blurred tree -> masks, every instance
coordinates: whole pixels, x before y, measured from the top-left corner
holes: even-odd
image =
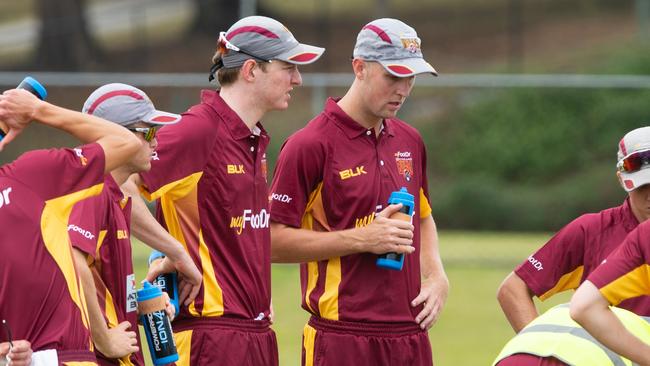
[[[37,0],[37,10],[41,23],[37,52],[36,65],[40,70],[55,70],[60,71],[81,70],[90,61],[96,61],[101,59],[102,53],[89,32],[85,15],[86,0]]]
[[[239,1],[227,0],[194,0],[197,10],[193,26],[191,30],[194,33],[198,33],[215,36],[221,31],[228,29],[232,24],[238,20],[239,16]]]

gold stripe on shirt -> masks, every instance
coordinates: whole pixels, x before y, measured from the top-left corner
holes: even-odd
[[[331,320],[339,320],[339,310],[338,306],[339,294],[339,288],[341,280],[341,261],[340,257],[328,259],[327,263],[325,283],[325,290],[319,299],[319,309],[321,317]]]
[[[307,263],[307,284],[305,294],[305,303],[312,313],[316,313],[316,312],[310,302],[310,296],[317,284],[319,274],[317,261],[312,261]],[[321,181],[310,195],[306,206],[301,225],[303,229],[313,230],[313,223],[314,217],[312,216],[314,203],[321,195],[322,187],[323,183]]]
[[[43,241],[47,250],[53,258],[64,276],[70,296],[73,301],[79,309],[81,313],[83,325],[89,330],[89,321],[85,299],[83,292],[83,288],[80,286],[74,265],[70,241],[67,229],[69,217],[73,207],[76,203],[86,198],[100,194],[104,185],[101,183],[91,187],[63,196],[46,201],[42,212],[40,225]],[[88,346],[92,349],[92,340]]]
[[[198,183],[202,176],[203,172],[197,172],[181,179],[169,183],[163,186],[154,192],[149,192],[143,187],[139,187],[141,193],[147,200],[152,201],[162,197],[164,195],[170,195],[170,199],[177,199],[183,197],[198,185]]]
[[[432,214],[432,210],[422,188],[420,188],[419,194],[420,206],[420,210],[419,215],[421,219],[427,217]]]
[[[650,264],[642,264],[634,269],[601,288],[600,291],[605,298],[614,306],[618,305],[621,301],[643,295],[647,295],[650,290]]]
[[[154,193],[152,197],[159,198],[165,222],[169,233],[180,242],[189,253],[186,235],[195,236],[198,243],[198,251],[203,279],[203,306],[200,313],[196,308],[195,301],[187,307],[190,314],[197,317],[202,316],[222,316],[224,312],[223,292],[217,280],[210,254],[208,247],[204,240],[200,226],[200,218],[198,210],[198,193],[197,186],[203,172],[200,172],[168,184]],[[185,225],[181,225],[181,219]]]
[[[539,297],[540,300],[545,300],[550,297],[557,293],[568,290],[575,289],[579,286],[583,275],[584,266],[579,266],[571,272],[567,273],[560,277],[558,281],[555,286],[540,296]]]

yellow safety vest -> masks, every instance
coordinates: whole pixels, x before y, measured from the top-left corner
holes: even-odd
[[[517,353],[522,353],[545,357],[552,356],[571,366],[635,366],[631,361],[613,352],[599,342],[571,318],[569,312],[569,304],[561,304],[550,309],[529,324],[507,343],[492,365],[495,365],[504,358]],[[650,344],[650,320],[643,318],[629,311],[614,307],[609,307],[630,332],[645,343]]]

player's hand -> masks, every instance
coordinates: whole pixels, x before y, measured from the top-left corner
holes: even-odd
[[[274,323],[275,315],[272,301],[271,299],[270,306],[269,314],[268,318],[271,324],[273,324]]]
[[[183,304],[187,306],[195,299],[199,292],[202,282],[202,276],[195,264],[185,251],[181,250],[177,256],[179,259],[173,259],[169,255],[160,261],[154,261],[150,266],[146,278],[147,281],[152,282],[158,276],[165,273],[178,272],[179,304]]]
[[[124,321],[113,328],[108,329],[104,338],[105,339],[95,339],[95,344],[98,350],[108,358],[120,358],[126,356],[139,350],[137,345],[138,343],[135,332],[129,330],[131,325],[128,321]]]
[[[175,317],[176,316],[175,312],[175,308],[173,304],[172,305],[168,293],[163,291],[163,297],[165,304],[165,311],[170,321],[172,321]]]
[[[437,320],[448,296],[449,284],[447,278],[443,276],[425,279],[422,280],[420,293],[411,303],[412,308],[424,304],[423,310],[415,317],[415,322],[419,324],[422,329],[430,329]]]
[[[4,122],[8,129],[6,136],[0,142],[0,151],[9,143],[18,136],[33,119],[38,105],[41,101],[35,96],[26,90],[12,89],[4,92],[0,97],[0,120]]]
[[[8,361],[7,366],[29,366],[31,363],[32,351],[30,342],[23,340],[16,340],[12,342],[14,347],[10,347],[10,345],[8,342],[0,343],[0,357],[4,358]]]
[[[388,218],[402,208],[402,204],[396,205],[390,205],[380,212],[376,214],[374,220],[368,225],[362,228],[358,229],[362,238],[363,243],[359,251],[362,252],[370,252],[376,254],[382,254],[391,252],[408,254],[414,252],[416,248],[412,247],[414,226],[410,223],[402,220]]]

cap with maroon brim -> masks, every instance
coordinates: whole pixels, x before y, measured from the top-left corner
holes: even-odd
[[[368,61],[377,61],[391,74],[398,77],[408,77],[424,73],[429,73],[437,77],[437,72],[431,64],[424,60],[421,48],[421,41],[414,29],[406,24],[396,19],[382,18],[373,21],[365,25],[359,33],[353,54],[353,58],[358,58]]]
[[[180,122],[181,116],[177,114],[161,111],[156,109],[148,96],[143,91],[128,84],[116,83],[112,83],[102,86],[97,89],[89,96],[84,104],[82,111],[85,113],[100,117],[123,126],[127,126],[138,122],[142,122],[153,125],[168,125]]]

